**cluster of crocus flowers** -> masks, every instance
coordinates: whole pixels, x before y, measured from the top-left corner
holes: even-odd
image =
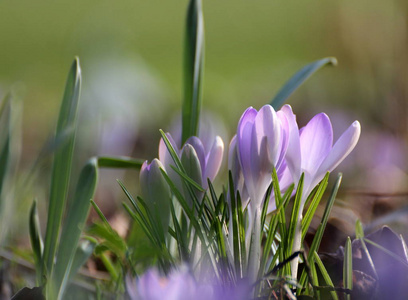
[[[283,190],[291,183],[298,183],[302,173],[305,175],[303,193],[306,197],[311,191],[323,178],[326,173],[334,170],[347,156],[353,149],[357,143],[361,129],[358,121],[353,122],[333,146],[333,131],[329,117],[323,113],[318,114],[310,120],[308,124],[299,130],[294,113],[289,105],[285,105],[277,112],[269,105],[265,105],[258,111],[251,107],[244,112],[239,122],[236,135],[230,143],[230,166],[237,181],[240,192],[246,191],[254,208],[261,205],[267,189],[272,180],[271,174],[274,167],[277,171],[281,186]]]
[[[294,242],[293,251],[299,250],[301,240],[300,223],[304,204],[308,196],[313,189],[323,178],[326,173],[332,171],[343,161],[356,145],[359,138],[361,129],[358,121],[353,122],[333,146],[333,132],[330,120],[326,114],[321,113],[312,118],[307,125],[299,130],[295,115],[289,105],[285,105],[277,112],[269,105],[265,105],[258,111],[251,107],[244,112],[238,124],[236,136],[232,139],[229,160],[234,179],[237,180],[237,189],[250,199],[250,207],[253,212],[253,234],[251,244],[256,249],[250,258],[249,269],[251,269],[251,260],[253,260],[252,268],[255,275],[259,251],[255,246],[259,243],[259,233],[260,210],[267,190],[272,181],[271,172],[276,168],[281,188],[284,189],[292,183],[297,185],[303,172],[304,180],[300,214],[298,219],[299,229]],[[297,266],[292,268],[292,275],[296,278]],[[274,208],[274,201],[271,201],[271,208]]]
[[[199,138],[194,136],[189,138],[180,149],[170,134],[166,132],[166,136],[181,162],[185,170],[187,175],[204,189],[208,188],[208,180],[213,181],[217,174],[221,166],[224,148],[223,140],[217,135],[212,141],[204,142]],[[159,145],[159,159],[163,164],[166,171],[172,180],[181,191],[185,188],[179,175],[171,167],[176,165],[162,138]],[[186,200],[192,201],[186,193],[185,192]],[[197,198],[201,194],[197,192]]]

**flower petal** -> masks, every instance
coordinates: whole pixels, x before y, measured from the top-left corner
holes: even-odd
[[[325,113],[320,113],[313,117],[303,129],[300,134],[301,156],[302,171],[308,172],[313,175],[318,168],[329,153],[332,147],[333,139],[333,131],[329,117]]]
[[[334,170],[348,155],[352,151],[356,145],[359,139],[361,131],[361,126],[359,122],[355,120],[350,126],[341,136],[337,141],[333,147],[329,154],[324,160],[315,175],[324,176],[325,172],[330,172]]]
[[[255,119],[254,125],[257,138],[257,146],[259,151],[261,147],[262,138],[266,136],[267,138],[267,142],[268,158],[271,164],[276,166],[281,152],[281,146],[282,148],[281,139],[282,131],[280,122],[274,109],[269,105],[264,105],[259,111]]]
[[[207,155],[206,160],[206,164],[203,176],[203,187],[206,188],[208,187],[207,180],[208,177],[211,181],[213,181],[219,170],[221,166],[223,156],[224,148],[224,144],[222,140],[219,136],[216,136],[214,142],[210,151]]]
[[[280,111],[286,116],[289,132],[288,142],[288,146],[285,157],[286,162],[289,170],[293,177],[293,181],[297,183],[299,181],[301,174],[301,157],[300,142],[299,131],[297,123],[295,114],[293,114],[292,108],[288,105],[284,105]]]

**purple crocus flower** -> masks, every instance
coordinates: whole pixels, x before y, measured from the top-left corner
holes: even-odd
[[[214,180],[221,166],[224,148],[223,140],[218,136],[216,136],[210,145],[204,145],[199,138],[194,136],[189,138],[184,145],[181,150],[180,150],[169,133],[165,133],[182,162],[188,175],[198,183],[202,188],[207,189],[208,187],[207,179]],[[170,165],[175,165],[171,156],[163,140],[161,139],[159,147],[159,158],[171,178],[176,184],[180,181],[180,177],[171,169]]]
[[[223,287],[218,284],[211,281],[207,282],[197,281],[186,266],[182,266],[179,270],[174,270],[167,276],[160,275],[156,269],[151,269],[135,281],[127,277],[127,291],[131,300],[188,300],[192,299],[197,300],[246,300],[250,299],[250,287],[246,282],[234,287]]]
[[[298,184],[301,174],[304,173],[304,179],[301,202],[296,226],[292,251],[298,251],[301,247],[301,238],[302,234],[301,225],[303,209],[306,199],[315,186],[323,179],[326,173],[334,170],[347,156],[354,148],[358,141],[361,130],[360,123],[357,121],[353,122],[350,126],[341,136],[333,146],[333,132],[331,123],[329,117],[323,113],[318,114],[311,119],[307,125],[299,130],[295,117],[289,104],[282,107],[281,112],[285,115],[288,122],[289,134],[289,144],[286,155],[286,160],[287,166],[292,176],[293,181]],[[291,261],[292,278],[297,278],[298,264],[298,257]]]
[[[333,129],[329,117],[323,113],[318,114],[311,119],[308,124],[299,130],[296,121],[296,117],[293,113],[290,105],[284,105],[281,110],[285,115],[288,121],[289,127],[289,144],[286,155],[286,161],[288,169],[292,175],[293,181],[297,184],[303,172],[304,174],[303,199],[304,202],[308,195],[313,189],[324,177],[326,173],[334,170],[348,155],[353,150],[357,143],[361,132],[361,127],[359,121],[354,121],[350,126],[340,137],[333,146]]]
[[[284,114],[277,114],[271,105],[265,105],[258,111],[251,107],[244,112],[238,124],[236,142],[239,164],[244,178],[245,186],[251,200],[251,205],[255,208],[259,208],[262,202],[266,191],[271,182],[271,174],[274,166],[277,170],[282,165],[288,144],[288,123]]]

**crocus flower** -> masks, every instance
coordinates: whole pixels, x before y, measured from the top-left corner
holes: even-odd
[[[296,121],[296,117],[293,113],[289,104],[282,107],[281,112],[285,115],[288,122],[289,136],[289,144],[286,155],[286,164],[296,185],[298,183],[302,173],[304,173],[304,179],[301,202],[299,210],[292,249],[293,252],[300,250],[302,232],[301,227],[302,215],[304,204],[308,196],[313,189],[324,177],[326,173],[334,170],[347,156],[355,147],[359,138],[361,130],[359,121],[354,121],[333,146],[333,132],[331,123],[329,117],[323,113],[318,114],[311,119],[307,125],[299,130]],[[298,256],[291,261],[292,278],[296,278],[298,269]]]
[[[277,169],[281,166],[288,144],[288,123],[284,114],[277,114],[271,105],[265,105],[258,112],[255,108],[250,107],[244,112],[238,124],[236,142],[239,162],[244,179],[245,185],[251,200],[251,205],[257,208],[261,206],[262,201],[267,189],[271,182],[271,174],[274,167]]]
[[[201,186],[206,190],[208,187],[207,179],[214,180],[220,168],[222,161],[224,146],[222,139],[217,135],[210,145],[204,145],[200,139],[194,136],[189,138],[180,150],[169,133],[165,133],[173,147],[182,162],[187,174]],[[161,139],[159,147],[159,158],[165,167],[171,179],[177,184],[180,180],[179,175],[172,170],[170,166],[175,164],[163,140]]]
[[[149,165],[146,160],[143,164],[140,171],[140,183],[141,193],[153,217],[158,218],[163,228],[164,232],[167,232],[167,228],[169,224],[170,212],[170,206],[171,196],[169,187],[167,183],[162,174],[160,169],[164,170],[164,166],[162,164],[158,159],[154,159]]]
[[[284,105],[281,110],[286,116],[289,124],[289,144],[286,155],[286,162],[293,179],[296,185],[304,172],[303,201],[305,201],[308,195],[318,183],[322,180],[326,173],[334,170],[348,155],[353,150],[357,143],[361,132],[361,127],[358,121],[353,122],[350,126],[340,137],[333,146],[333,129],[329,117],[323,113],[318,114],[311,119],[308,124],[299,130],[296,121],[296,117],[293,113],[290,105]]]
[[[180,269],[172,271],[167,277],[159,274],[157,270],[153,269],[148,270],[146,273],[136,280],[127,279],[127,291],[131,300],[188,300],[192,299],[199,300],[246,300],[250,299],[250,286],[244,282],[238,286],[234,287],[221,287],[219,283],[210,281],[208,282],[196,281],[194,277],[186,266],[182,266]]]

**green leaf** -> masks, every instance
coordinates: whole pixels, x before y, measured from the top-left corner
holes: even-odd
[[[360,220],[358,219],[357,219],[355,227],[356,237],[357,239],[361,239],[364,238],[364,232],[362,224]]]
[[[54,285],[59,299],[61,298],[68,282],[69,276],[71,274],[71,269],[77,247],[81,233],[85,225],[90,207],[90,202],[94,195],[97,182],[98,173],[97,170],[97,162],[96,158],[92,158],[84,167],[81,172],[76,188],[73,200],[70,204],[67,210],[67,214],[63,225],[59,247],[55,267],[55,275],[52,279]]]
[[[77,110],[79,100],[81,81],[81,77],[79,60],[77,57],[73,63],[67,79],[66,86],[61,107],[56,131],[55,140],[60,140],[62,137],[65,143],[56,149],[53,162],[47,224],[44,249],[44,254],[43,259],[49,275],[52,274],[54,259],[58,244],[62,218],[65,206],[69,184],[72,162],[72,157],[75,139],[76,128]]]
[[[298,225],[299,220],[299,216],[302,212],[301,213],[303,187],[304,179],[304,174],[303,172],[299,181],[292,210],[289,226],[288,233],[288,238],[285,245],[286,245],[286,256],[289,257],[292,253],[293,249],[292,249],[296,235],[296,229]],[[296,252],[300,249],[295,249]]]
[[[85,263],[92,254],[97,244],[95,241],[92,241],[88,239],[83,241],[82,241],[77,248],[71,268],[68,280],[72,279],[72,277],[76,275],[79,270]]]
[[[342,174],[340,172],[335,183],[328,201],[325,208],[322,219],[317,229],[313,240],[309,250],[308,258],[307,258],[310,264],[314,263],[314,258],[313,254],[315,251],[318,252],[323,235],[325,229],[329,218],[330,213],[337,195],[338,190],[340,186],[342,178]],[[303,272],[299,281],[300,285],[304,286],[307,279],[306,272]]]
[[[344,255],[343,274],[343,278],[344,288],[350,290],[352,290],[353,286],[353,276],[352,255],[351,240],[348,236],[346,243]],[[350,299],[350,294],[346,293],[346,295],[345,293],[346,299]]]
[[[135,169],[139,170],[143,164],[144,160],[136,159],[129,157],[122,156],[114,157],[106,157],[102,156],[104,157],[99,157],[97,158],[98,162],[98,166],[101,168],[108,168]]]
[[[328,183],[328,179],[330,174],[328,171],[325,176],[322,181],[321,181],[315,194],[305,214],[305,216],[302,221],[302,240],[304,239],[308,230],[317,208],[326,189]]]
[[[273,99],[270,103],[276,111],[280,108],[291,94],[301,85],[312,75],[321,68],[326,65],[337,65],[337,60],[333,57],[328,57],[316,61],[309,64],[305,66],[289,79]]]
[[[103,226],[96,223],[89,229],[89,233],[101,238],[105,240],[102,244],[106,246],[111,250],[119,257],[124,258],[126,253],[127,248],[126,243],[119,235],[110,225],[107,220],[94,201],[90,201],[103,223]]]
[[[40,232],[41,232],[37,208],[37,204],[36,200],[34,200],[30,210],[29,228],[31,245],[32,247],[37,272],[37,284],[41,284],[41,275],[40,271],[42,267],[43,242]]]
[[[319,269],[326,284],[334,289],[334,285],[324,265],[316,251],[314,253],[314,260],[316,263]],[[336,292],[334,291],[329,292],[334,300],[338,300],[338,297]]]
[[[0,110],[0,126],[1,130],[0,135],[0,178],[0,195],[2,195],[3,186],[8,168],[9,163],[10,149],[11,111],[11,96],[7,95],[3,101]]]
[[[184,97],[182,109],[182,144],[191,136],[196,136],[198,132],[200,109],[201,109],[202,87],[202,83],[204,59],[204,25],[201,0],[191,0],[187,11],[186,28],[184,59]]]

